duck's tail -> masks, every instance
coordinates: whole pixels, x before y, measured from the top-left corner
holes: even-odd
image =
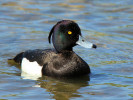
[[[12,59],[7,59],[10,60],[14,60],[16,63],[21,64],[23,56],[23,53],[25,52],[22,52],[18,54]]]

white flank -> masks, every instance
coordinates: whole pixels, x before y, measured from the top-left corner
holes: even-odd
[[[21,76],[25,79],[31,79],[35,80],[40,77],[42,76],[42,74],[41,69],[42,71],[42,66],[39,65],[36,61],[32,62],[31,63],[28,59],[24,58],[22,59],[21,68]]]

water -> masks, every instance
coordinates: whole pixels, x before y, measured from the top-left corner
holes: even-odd
[[[133,1],[131,0],[74,0],[63,0],[59,1],[53,0],[1,0],[0,3],[0,80],[0,99],[8,99],[12,100],[25,99],[46,99],[69,100],[67,99],[76,100],[99,100],[100,97],[103,100],[133,100]],[[76,21],[79,25],[81,27],[83,36],[89,41],[94,43],[98,45],[98,49],[88,49],[78,46],[74,48],[74,51],[86,61],[90,66],[92,72],[91,76],[75,79],[58,79],[47,77],[43,77],[37,80],[27,79],[22,79],[20,68],[10,64],[8,64],[7,59],[14,57],[18,53],[30,49],[44,48],[49,48],[52,46],[48,44],[48,34],[53,25],[58,21],[64,19],[68,19]]]

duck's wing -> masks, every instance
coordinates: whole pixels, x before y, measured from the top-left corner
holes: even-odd
[[[30,50],[26,51],[23,55],[23,58],[25,58],[31,62],[32,62],[36,61],[41,67],[44,63],[44,60],[47,54],[48,53],[52,50],[48,49],[44,50],[37,49],[35,50]]]
[[[24,52],[22,52],[16,55],[12,60],[13,60],[17,63],[21,64],[22,60],[25,58],[31,62],[32,62],[36,61],[38,64],[42,66],[43,64],[44,59],[47,53],[51,51],[50,49],[43,50],[39,49],[35,49],[37,50],[28,50]],[[11,60],[11,59],[10,58],[10,60]]]

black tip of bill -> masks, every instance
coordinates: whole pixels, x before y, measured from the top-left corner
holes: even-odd
[[[87,42],[83,37],[79,36],[79,40],[75,43],[83,47],[88,48],[95,48],[96,50],[97,46],[96,45],[91,43],[92,42]]]
[[[93,43],[92,48],[96,48],[95,49],[98,47],[94,44]]]

